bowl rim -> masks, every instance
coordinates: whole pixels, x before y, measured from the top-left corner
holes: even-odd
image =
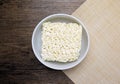
[[[40,21],[38,23],[34,29],[32,35],[32,40],[31,41],[32,45],[32,49],[34,53],[36,58],[44,65],[49,68],[56,70],[66,70],[74,67],[81,63],[83,60],[87,55],[90,45],[90,39],[88,31],[86,28],[86,27],[81,20],[77,18],[74,16],[67,14],[61,13],[57,13],[59,14],[53,14],[48,16],[44,18]],[[33,40],[34,42],[35,33],[40,24],[44,22],[46,20],[52,17],[54,17],[55,16],[66,16],[70,18],[74,19],[81,24],[84,29],[86,32],[88,41],[87,48],[85,51],[84,55],[82,57],[79,62],[78,62],[72,66],[67,68],[61,69],[63,68],[55,68],[51,67],[48,65],[44,64],[41,60],[42,59],[39,59],[38,55],[35,50],[34,44]]]

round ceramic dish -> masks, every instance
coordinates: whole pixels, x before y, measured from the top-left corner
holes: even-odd
[[[85,58],[89,48],[89,36],[85,26],[80,20],[71,15],[65,14],[55,14],[51,15],[47,17],[40,21],[36,27],[35,28],[33,32],[32,39],[32,47],[35,55],[40,62],[46,66],[53,69],[58,70],[62,70],[69,69],[77,65]],[[42,25],[44,22],[48,22],[46,21],[55,22],[65,22],[67,23],[72,22],[77,23],[81,25],[82,25],[82,45],[79,58],[77,58],[79,59],[73,62],[62,63],[58,62],[52,62],[44,61],[41,56],[41,48],[42,42],[41,37]]]

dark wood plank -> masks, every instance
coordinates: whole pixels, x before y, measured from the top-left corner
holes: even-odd
[[[0,0],[0,84],[45,84],[73,84],[73,82],[61,71],[56,71],[48,68],[41,64],[34,55],[31,46],[31,38],[34,28],[39,21],[48,15],[56,13],[65,13],[70,14],[86,0]]]

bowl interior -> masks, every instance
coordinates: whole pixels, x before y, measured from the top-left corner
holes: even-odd
[[[87,53],[89,45],[89,41],[88,34],[86,30],[84,25],[83,25],[81,21],[80,21],[74,17],[70,15],[62,14],[55,14],[57,15],[52,15],[47,17],[40,22],[36,27],[33,33],[32,40],[32,47],[35,54],[35,55],[41,63],[50,68],[58,70],[63,70],[71,68],[75,66],[81,62],[85,57]],[[48,62],[43,60],[41,56],[41,48],[42,42],[41,38],[42,24],[47,21],[54,22],[65,22],[67,23],[72,22],[76,23],[81,24],[83,29],[82,30],[82,45],[80,53],[79,59],[73,62],[62,63],[58,62]]]

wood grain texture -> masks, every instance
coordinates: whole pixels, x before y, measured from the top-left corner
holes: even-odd
[[[79,8],[72,14],[82,20],[86,27],[90,35],[90,49],[87,56],[83,62],[76,67],[72,69],[65,71],[66,75],[70,77],[76,84],[120,84],[120,7],[120,1],[118,0],[88,0]]]
[[[69,0],[0,0],[0,84],[73,84],[73,83],[63,72],[59,71],[52,70],[46,67],[40,63],[34,55],[31,46],[31,39],[32,33],[35,27],[39,21],[48,15],[56,13],[66,13],[70,14],[86,0],[73,0],[75,1]]]

